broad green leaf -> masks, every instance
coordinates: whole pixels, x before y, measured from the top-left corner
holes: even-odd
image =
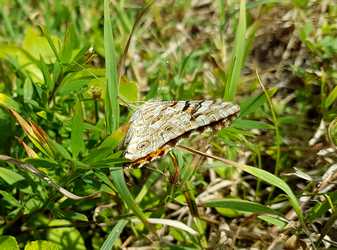
[[[15,237],[11,236],[0,236],[0,249],[7,250],[18,250],[20,249],[16,240]]]
[[[59,88],[57,93],[61,94],[66,96],[73,92],[76,92],[82,90],[86,90],[86,92],[92,91],[101,92],[103,96],[105,93],[105,87],[106,81],[105,74],[105,70],[101,68],[85,68],[85,69],[71,73],[64,78]],[[88,88],[85,87],[88,86]]]
[[[33,63],[36,62],[34,58],[29,55],[28,52],[25,51],[21,48],[13,45],[1,44],[0,45],[0,58],[8,59],[13,64],[18,68],[28,74],[33,81],[34,82],[39,83],[43,82],[43,78],[41,70]]]
[[[10,97],[2,93],[0,93],[0,108],[1,106],[7,109],[11,109],[16,111],[19,112],[20,112],[20,104],[15,101]]]
[[[1,178],[10,185],[13,185],[15,183],[25,179],[23,176],[17,173],[16,172],[9,169],[0,167],[0,178]]]
[[[87,85],[88,87],[90,80],[90,78],[84,78],[82,79],[67,79],[67,81],[63,82],[61,86],[58,90],[58,94],[63,96],[67,96],[71,94],[72,93],[76,93],[81,92],[82,88],[84,90]]]
[[[24,249],[25,250],[42,250],[46,249],[51,250],[61,250],[61,247],[58,245],[50,241],[40,240],[36,240],[38,241],[32,241],[27,243]]]
[[[50,228],[47,233],[47,238],[50,242],[51,241],[60,246],[62,250],[86,250],[85,244],[83,239],[79,231],[74,227],[72,227],[70,222],[66,220],[52,220],[48,225],[49,227],[53,227],[55,228]]]
[[[16,58],[20,56],[24,56],[24,54],[17,46],[11,45],[0,43],[0,59],[3,59]]]
[[[21,203],[15,198],[14,199],[13,195],[5,191],[0,190],[0,195],[4,196],[3,197],[2,199],[5,201],[6,201],[10,204],[16,207],[21,207]]]
[[[119,85],[119,94],[123,101],[125,101],[128,103],[133,103],[137,101],[138,101],[138,97],[139,93],[138,86],[135,81],[129,81],[124,78],[123,77]]]
[[[24,38],[22,46],[23,49],[36,59],[43,59],[47,64],[54,63],[56,60],[55,54],[54,54],[53,50],[50,45],[47,38],[41,35],[39,31],[31,27],[26,29]],[[51,37],[53,44],[57,46],[61,44],[58,38],[56,37]],[[59,51],[59,48],[55,48],[58,49]]]
[[[101,250],[109,250],[113,249],[115,242],[118,239],[124,228],[127,225],[128,221],[123,219],[121,221],[120,219],[114,227],[109,234],[107,238],[104,242],[101,248]]]
[[[24,100],[25,103],[29,103],[32,99],[33,93],[34,92],[33,85],[30,79],[28,78],[26,78],[24,84],[23,92]]]

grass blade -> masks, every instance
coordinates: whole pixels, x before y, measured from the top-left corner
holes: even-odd
[[[231,102],[234,98],[238,84],[238,82],[243,65],[245,54],[246,48],[245,50],[246,44],[245,36],[246,30],[246,5],[245,0],[241,0],[240,5],[240,9],[239,22],[236,33],[235,40],[235,45],[234,52],[227,79],[225,87],[224,99]]]
[[[112,30],[112,25],[110,15],[110,9],[108,0],[104,0],[104,46],[105,50],[106,70],[106,75],[107,83],[105,101],[105,116],[108,135],[118,128],[119,124],[119,115],[118,92],[118,86],[117,63],[117,59],[115,50],[113,37]]]
[[[233,161],[216,156],[205,153],[198,150],[194,149],[181,145],[176,146],[180,148],[196,154],[211,158],[220,161],[224,163],[238,168],[272,185],[277,187],[286,193],[289,201],[297,215],[303,226],[305,227],[303,214],[298,200],[287,183],[280,178],[262,169],[261,169],[243,164],[238,163]]]
[[[121,221],[120,219],[109,234],[107,238],[104,242],[101,248],[99,249],[104,250],[109,250],[113,249],[115,242],[119,237],[122,232],[128,221],[123,219]]]
[[[151,228],[145,215],[133,198],[132,195],[126,185],[123,173],[123,169],[121,169],[115,170],[115,169],[111,171],[112,180],[115,188],[116,188],[118,194],[125,203],[127,204],[128,208],[132,210],[139,219],[143,222],[145,226],[148,226],[151,230]]]
[[[201,205],[207,207],[215,207],[228,208],[240,211],[246,212],[259,213],[264,213],[281,215],[274,210],[258,203],[244,200],[232,198],[226,198],[222,199],[210,200],[202,203]]]
[[[153,218],[149,218],[148,221],[153,224],[158,224],[170,226],[174,227],[178,229],[183,230],[191,234],[192,235],[198,235],[198,231],[197,233],[195,230],[181,222],[176,220],[167,219]]]

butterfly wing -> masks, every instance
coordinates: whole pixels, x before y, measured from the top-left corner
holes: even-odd
[[[132,116],[130,120],[130,126],[124,142],[127,147],[125,153],[125,158],[134,161],[143,157],[157,150],[163,146],[191,131],[208,126],[215,122],[223,120],[239,112],[239,106],[228,102],[206,100],[202,101],[172,101],[148,102],[141,106]]]

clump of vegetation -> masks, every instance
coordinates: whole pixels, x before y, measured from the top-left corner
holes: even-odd
[[[82,1],[41,1],[1,1],[0,28],[0,249],[113,249],[147,247],[151,249],[232,249],[243,248],[273,249],[277,247],[290,249],[327,248],[337,245],[334,233],[335,213],[336,146],[337,50],[336,5],[330,1],[299,0],[285,1],[149,1]],[[139,169],[122,168],[127,164],[121,146],[131,114],[142,103],[151,100],[198,100],[219,99],[240,104],[240,116],[232,125],[217,132],[207,131],[184,140],[170,154]]]

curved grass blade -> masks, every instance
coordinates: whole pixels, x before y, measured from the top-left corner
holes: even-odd
[[[160,224],[174,227],[185,231],[193,235],[198,235],[198,232],[197,232],[193,229],[190,227],[179,221],[168,219],[150,218],[149,217],[148,221],[153,224]]]
[[[137,203],[140,203],[145,196],[153,185],[158,179],[161,175],[161,173],[157,172],[152,172],[148,178],[147,179],[142,188],[135,199],[136,204]]]
[[[190,152],[207,157],[220,161],[224,163],[238,168],[272,185],[277,187],[286,193],[289,201],[297,215],[304,228],[307,229],[305,224],[303,214],[299,202],[289,186],[288,187],[287,183],[278,177],[262,169],[261,169],[243,164],[238,163],[233,161],[216,156],[205,153],[198,150],[194,149],[181,145],[177,145],[177,147]]]
[[[99,249],[104,250],[109,250],[113,249],[115,242],[119,237],[123,230],[126,225],[127,225],[128,221],[124,219],[121,220],[120,219],[109,234],[107,238],[104,242],[101,248]]]
[[[5,161],[8,163],[14,164],[15,165],[22,170],[33,174],[45,182],[51,187],[54,188],[62,194],[68,198],[74,200],[79,200],[88,199],[96,197],[98,193],[94,193],[90,195],[84,196],[79,196],[70,192],[56,183],[45,174],[37,169],[32,164],[26,163],[23,162],[13,158],[6,155],[0,155],[0,161]]]
[[[119,170],[114,170],[110,171],[112,179],[112,181],[117,192],[121,199],[127,204],[128,208],[132,210],[137,217],[142,221],[144,225],[148,227],[151,231],[153,231],[151,226],[150,226],[148,221],[145,215],[141,209],[137,204],[134,199],[125,182],[123,171],[123,169],[117,169]]]
[[[222,199],[219,199],[211,200],[198,204],[205,207],[215,207],[228,208],[239,211],[245,212],[249,212],[261,214],[262,213],[281,215],[281,214],[274,210],[270,208],[255,202],[232,198],[226,198]]]

